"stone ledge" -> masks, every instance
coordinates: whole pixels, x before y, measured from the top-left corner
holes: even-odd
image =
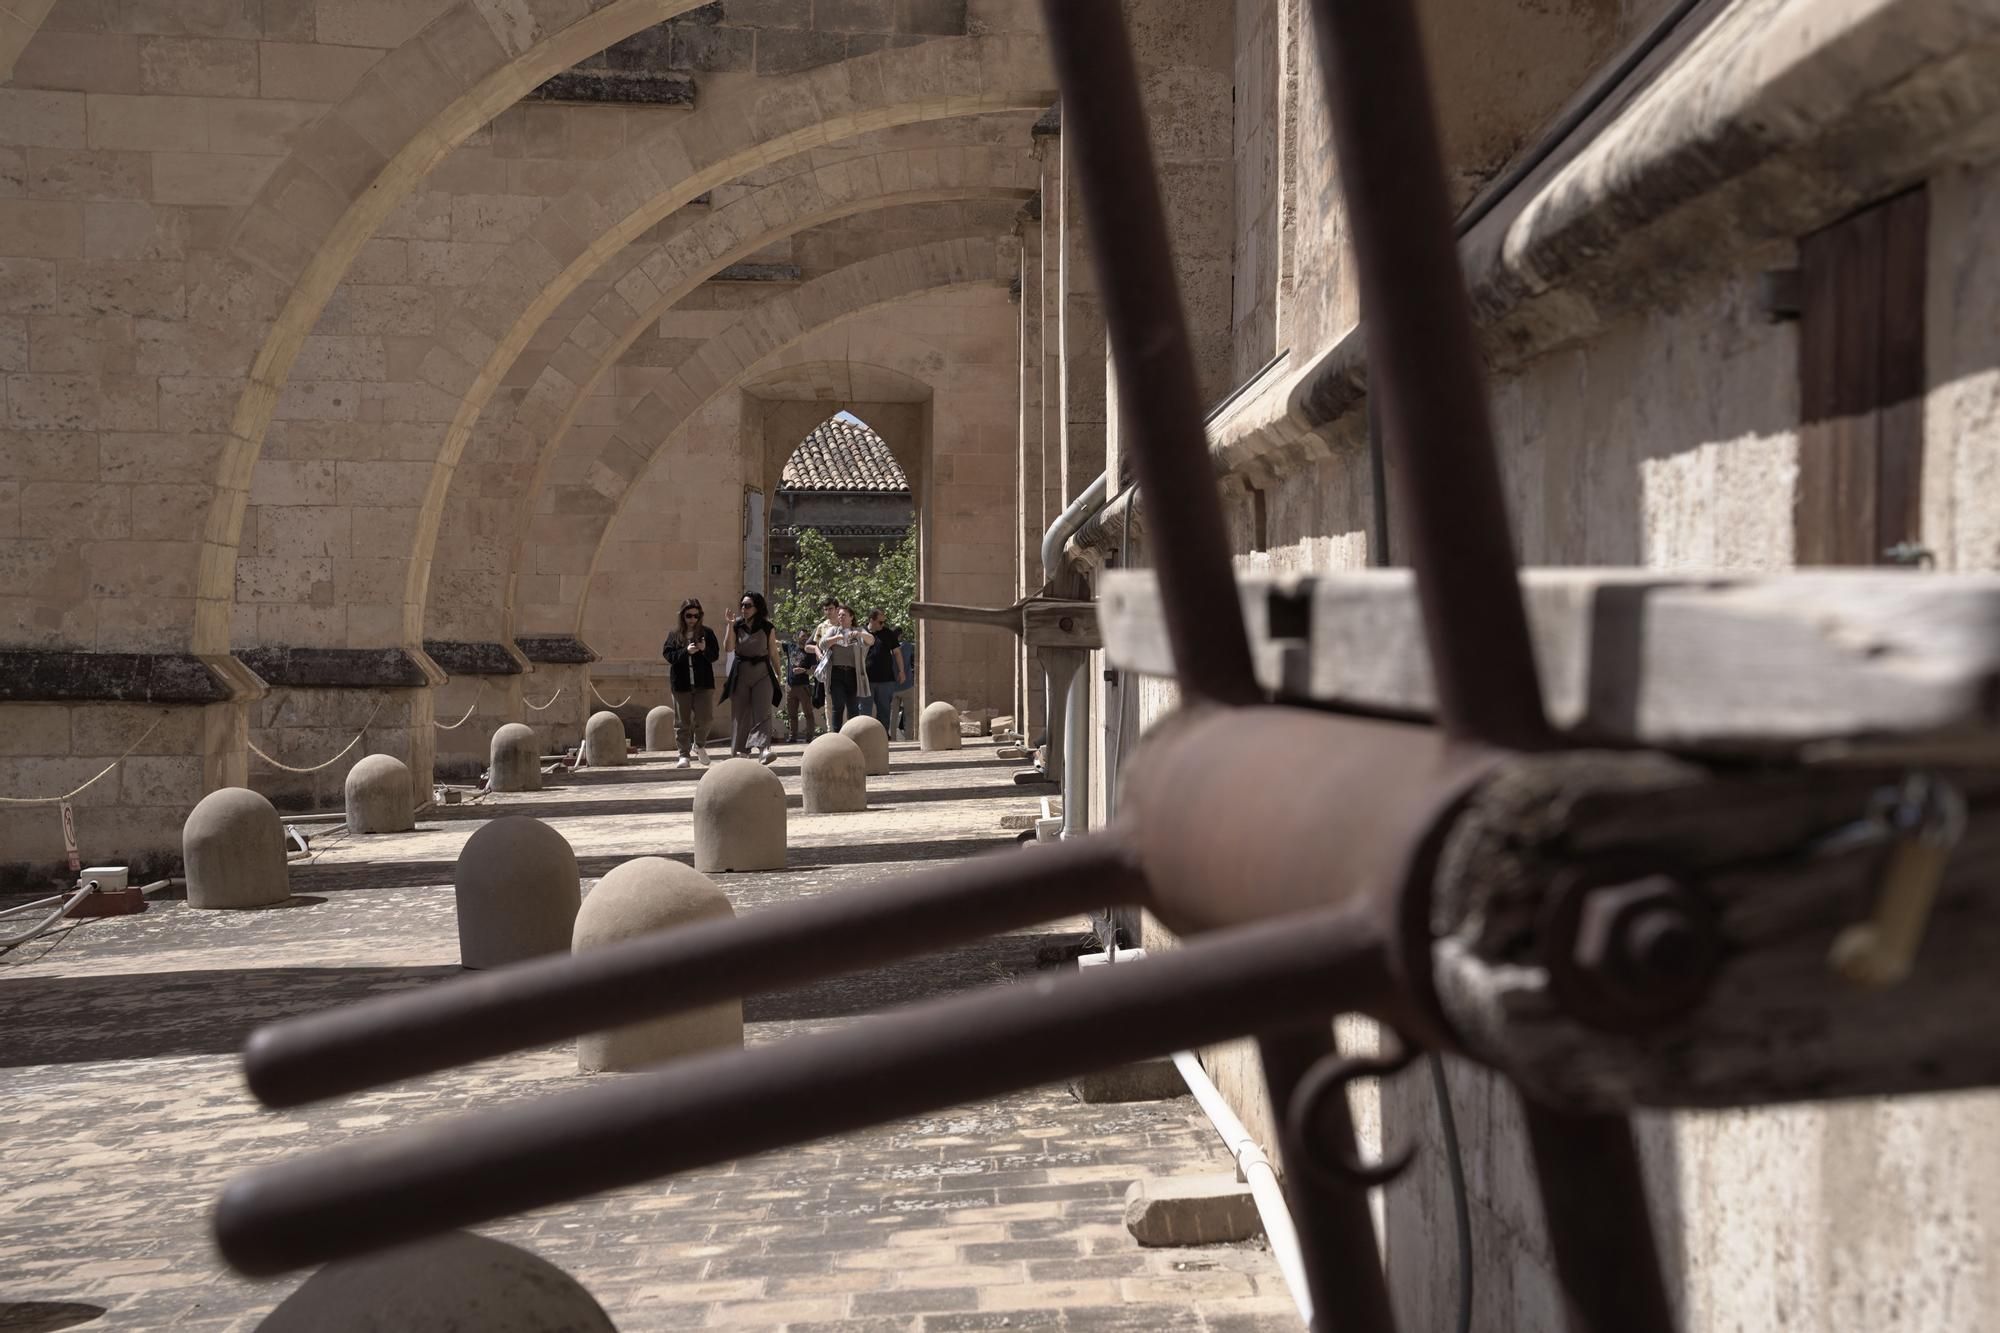
[[[1140,1245],[1150,1247],[1178,1247],[1238,1242],[1263,1234],[1264,1227],[1251,1191],[1231,1173],[1145,1178],[1136,1181],[1126,1190],[1125,1227]]]
[[[407,648],[328,648],[262,646],[238,649],[235,656],[269,685],[286,688],[423,688],[443,683],[444,675],[428,658]]]
[[[1171,1058],[1139,1062],[1078,1076],[1070,1080],[1070,1090],[1078,1100],[1087,1104],[1122,1103],[1164,1100],[1189,1095],[1185,1081]]]
[[[600,660],[599,655],[580,639],[572,635],[516,637],[514,643],[530,663],[557,665],[586,665]]]
[[[54,650],[0,649],[0,702],[124,702],[197,705],[215,704],[255,693],[253,681],[232,681],[230,670],[191,653],[152,654]]]
[[[518,651],[508,644],[499,642],[480,642],[425,640],[423,646],[425,653],[450,676],[506,675],[521,674],[526,668]]]

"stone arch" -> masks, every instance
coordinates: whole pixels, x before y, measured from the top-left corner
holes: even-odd
[[[233,591],[233,564],[252,469],[281,387],[304,339],[356,252],[400,199],[459,142],[545,79],[640,29],[695,7],[699,0],[520,0],[504,7],[461,0],[369,70],[341,104],[312,125],[262,189],[234,230],[228,252],[243,280],[287,293],[251,366],[232,416],[203,541],[194,633],[198,651],[226,652]]]
[[[637,403],[606,444],[577,471],[587,479],[581,484],[545,483],[536,496],[533,516],[518,549],[512,581],[513,598],[525,633],[543,630],[522,593],[523,576],[554,575],[558,610],[547,632],[570,633],[575,615],[563,619],[559,608],[580,605],[580,579],[586,581],[609,523],[631,485],[669,437],[709,401],[741,382],[746,374],[815,330],[910,297],[953,287],[1004,284],[1012,271],[1008,245],[988,239],[963,239],[910,248],[858,263],[764,303],[677,368],[667,384]]]
[[[452,472],[485,404],[529,336],[580,282],[667,214],[745,170],[868,131],[924,121],[1045,106],[1055,95],[1046,52],[1039,36],[1003,35],[939,39],[861,56],[753,87],[607,160],[568,198],[547,208],[491,270],[495,279],[456,310],[422,362],[426,383],[460,404],[446,430],[434,473],[420,510],[403,600],[404,637],[414,643],[421,635],[430,564]],[[861,177],[858,183],[881,193],[882,183]]]
[[[10,0],[9,4],[0,10],[0,83],[4,83],[11,77],[16,61],[54,7],[56,0]]]
[[[464,615],[466,607],[503,603],[508,568],[493,563],[481,535],[496,530],[523,530],[530,517],[526,505],[543,477],[546,459],[560,451],[581,406],[635,341],[688,293],[727,264],[811,226],[853,214],[916,203],[966,199],[1031,197],[1038,182],[1038,166],[1024,154],[981,148],[891,150],[850,161],[842,172],[810,167],[737,200],[635,259],[619,281],[611,282],[546,363],[509,417],[484,424],[451,477],[448,501],[431,549],[415,553],[431,582],[425,591],[427,637],[484,639],[512,637],[504,625]],[[448,578],[433,560],[433,553],[464,552]],[[450,623],[439,624],[440,592],[449,587]],[[744,234],[748,218],[762,229]]]
[[[103,509],[143,505],[134,475],[172,475],[174,498],[152,508],[148,523],[60,534],[56,578],[31,569],[14,592],[37,613],[40,643],[89,650],[226,654],[235,525],[225,492],[242,489],[283,367],[296,305],[310,301],[313,264],[335,272],[346,262],[346,233],[395,203],[404,184],[485,119],[573,60],[654,22],[684,0],[431,0],[403,27],[388,15],[379,46],[332,47],[373,64],[350,86],[291,99],[246,94],[212,105],[167,78],[132,96],[102,94],[123,76],[96,55],[174,5],[100,5],[87,0],[10,4],[15,23],[0,23],[16,62],[8,86],[33,85],[18,102],[54,119],[42,129],[21,121],[7,127],[46,140],[50,178],[126,214],[100,258],[14,256],[10,306],[27,313],[91,319],[111,315],[79,346],[102,349],[94,364],[73,352],[69,364],[91,368],[45,386],[46,408],[26,424],[76,455],[99,432],[126,436],[96,470]],[[205,6],[189,23],[218,26],[216,42],[255,55],[266,29],[260,5]],[[58,251],[40,238],[9,232],[0,251]],[[226,136],[210,145],[208,116],[229,108]]]
[[[491,279],[460,302],[422,359],[423,387],[440,400],[455,403],[428,485],[411,521],[386,519],[381,526],[415,528],[411,543],[368,573],[372,586],[396,591],[346,598],[348,647],[414,644],[420,637],[429,558],[452,469],[488,396],[534,330],[586,277],[663,217],[712,187],[757,166],[868,131],[896,125],[1045,105],[1054,89],[1041,39],[1023,35],[936,39],[918,45],[881,51],[751,86],[649,136],[600,164],[579,187],[544,210],[489,270]],[[201,595],[227,602],[234,593],[233,545],[224,544],[202,567]],[[224,531],[232,539],[239,531],[245,491],[238,485]]]
[[[748,474],[757,470],[752,457],[762,443],[762,477],[768,488],[807,432],[842,410],[852,410],[885,440],[910,480],[913,522],[929,451],[932,382],[942,363],[932,346],[887,328],[891,306],[874,321],[844,321],[819,330],[772,357],[769,371],[751,374],[734,386],[763,407],[757,433],[745,422],[742,463]],[[651,672],[651,641],[634,629],[668,618],[680,595],[709,595],[699,570],[674,566],[674,547],[656,547],[648,533],[662,487],[657,466],[682,453],[690,432],[703,427],[700,415],[676,430],[656,456],[656,467],[641,477],[599,544],[575,614],[576,634],[603,655],[605,674],[622,678]],[[859,342],[853,336],[869,325]]]

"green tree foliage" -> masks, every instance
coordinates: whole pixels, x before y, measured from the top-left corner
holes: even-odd
[[[874,606],[884,608],[890,624],[907,634],[911,630],[910,608],[917,596],[917,547],[914,529],[899,543],[875,557],[841,558],[823,535],[811,527],[800,530],[793,588],[773,606],[773,621],[787,637],[815,627],[820,619],[820,604],[830,594],[854,608],[858,624]]]

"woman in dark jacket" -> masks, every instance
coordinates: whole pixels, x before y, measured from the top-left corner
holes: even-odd
[[[755,591],[745,591],[739,606],[738,618],[731,622],[725,634],[724,648],[735,656],[721,695],[732,705],[732,754],[751,756],[767,764],[773,761],[770,733],[778,683],[777,670],[772,659],[776,654],[777,638],[764,597]]]
[[[703,623],[703,609],[698,598],[688,598],[681,606],[678,624],[665,641],[662,654],[668,660],[679,756],[675,768],[688,768],[691,748],[698,754],[702,765],[710,763],[704,744],[712,719],[715,683],[713,665],[721,653],[717,638]]]

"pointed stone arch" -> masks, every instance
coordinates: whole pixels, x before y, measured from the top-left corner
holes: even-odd
[[[516,0],[501,6],[482,0],[460,0],[366,72],[344,101],[313,124],[262,188],[231,233],[221,278],[282,295],[231,414],[204,534],[193,632],[198,652],[227,650],[234,561],[250,476],[280,390],[300,347],[357,251],[401,199],[457,144],[545,79],[636,31],[695,7],[699,0]]]
[[[522,529],[532,516],[527,504],[545,472],[547,460],[561,450],[579,411],[603,378],[640,336],[688,293],[729,263],[811,226],[858,213],[916,203],[966,199],[1026,199],[1034,193],[1038,167],[1023,154],[985,148],[894,149],[849,162],[847,171],[806,170],[747,195],[637,257],[603,293],[554,352],[508,417],[484,422],[455,470],[432,549],[415,553],[432,581],[426,589],[426,637],[506,640],[512,633],[495,619],[466,615],[472,608],[498,609],[509,568],[492,560],[488,532]],[[440,623],[439,591],[449,589],[450,622]],[[764,229],[744,235],[745,220],[752,218]]]
[[[904,299],[958,286],[1003,286],[1012,272],[1010,246],[982,238],[933,243],[863,261],[765,302],[681,364],[667,382],[635,405],[608,441],[570,469],[551,465],[552,478],[572,470],[585,479],[578,483],[547,481],[536,494],[533,516],[519,546],[510,585],[522,632],[569,633],[605,531],[632,483],[671,435],[714,397],[740,384],[748,374],[816,330]],[[556,604],[544,607],[519,600],[523,575],[555,575]]]

